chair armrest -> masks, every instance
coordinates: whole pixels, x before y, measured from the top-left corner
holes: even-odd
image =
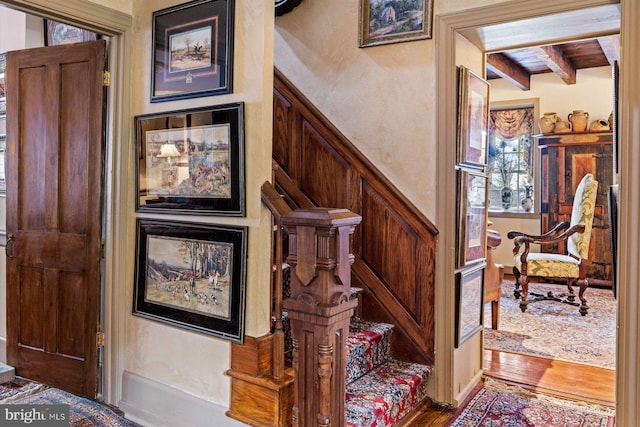
[[[576,233],[583,233],[585,230],[585,224],[577,224],[560,234],[556,235],[546,233],[546,235],[538,236],[520,235],[514,239],[514,247],[513,252],[516,256],[520,250],[520,246],[525,245],[524,257],[529,251],[529,245],[532,244],[549,245],[565,241],[570,236]]]
[[[511,239],[522,236],[540,240],[548,238],[569,228],[570,223],[566,221],[558,224],[552,229],[545,233],[541,235],[532,235],[528,234],[518,231],[509,231],[507,235],[508,238]]]

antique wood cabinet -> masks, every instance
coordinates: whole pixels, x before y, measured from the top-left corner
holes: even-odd
[[[588,260],[586,260],[587,277],[591,285],[612,286],[612,259],[610,247],[609,222],[607,204],[607,190],[614,181],[612,132],[581,132],[536,136],[541,155],[541,199],[542,233],[546,232],[561,221],[570,221],[575,189],[585,174],[592,173],[598,182],[598,191]],[[566,253],[565,243],[540,248],[543,252]]]

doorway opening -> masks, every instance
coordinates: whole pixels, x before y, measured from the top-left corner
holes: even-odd
[[[529,350],[521,342],[509,351],[498,348],[488,348],[485,338],[484,361],[485,375],[520,384],[529,388],[566,398],[615,407],[615,302],[613,298],[611,277],[597,277],[589,283],[601,289],[589,289],[585,294],[586,298],[599,298],[596,294],[606,293],[613,311],[607,331],[593,329],[588,332],[597,335],[586,335],[565,343],[557,336],[548,336],[547,353]],[[620,21],[618,4],[585,10],[569,12],[524,20],[470,28],[459,33],[484,54],[492,56],[509,49],[520,54],[521,70],[499,80],[491,80],[491,102],[516,105],[529,102],[533,98],[540,106],[539,114],[556,109],[566,122],[569,106],[591,101],[595,98],[593,90],[581,96],[561,94],[566,81],[562,70],[556,70],[556,74],[540,75],[535,71],[523,91],[523,70],[528,66],[525,51],[530,46],[539,51],[541,45],[567,43],[577,40],[597,42],[598,38],[618,36]],[[517,212],[521,209],[499,209],[489,213],[493,231],[497,229],[502,236],[501,257],[494,261],[505,265],[506,280],[512,287],[505,291],[503,281],[503,294],[510,294],[512,300],[514,277],[510,274],[513,263],[513,242],[505,238],[508,230],[528,230],[532,234],[541,234],[554,225],[544,213],[549,200],[542,200],[531,213]],[[567,361],[549,349],[557,346],[572,347],[571,351],[580,352],[584,344],[598,339],[603,333],[611,337],[612,352],[609,359],[614,366]],[[613,95],[612,64],[586,70],[578,70],[577,77],[606,86],[607,95],[601,98],[602,107],[595,119],[606,120],[612,108]],[[542,140],[536,119],[536,141],[531,141],[535,151],[535,169],[541,175],[535,178],[536,197],[544,199],[540,189],[547,186],[549,170],[540,167],[539,150],[535,143]],[[578,23],[588,19],[590,12],[599,18],[607,16],[606,22],[592,33],[586,33],[588,25],[582,29]],[[606,196],[607,186],[615,181],[613,173],[613,157],[609,156],[608,172],[612,175],[601,192]],[[532,331],[526,324],[517,333],[516,340],[530,339],[527,333]],[[490,70],[486,74],[496,77],[492,62],[495,58],[485,58]],[[581,82],[576,82],[575,68],[570,90],[577,90]],[[592,236],[592,244],[601,249],[602,243]],[[555,95],[561,102],[550,102],[548,98]],[[595,375],[599,378],[597,387],[591,380]],[[595,350],[587,344],[583,347],[586,352]],[[601,255],[592,257],[593,261],[603,261]],[[525,315],[518,311],[514,316],[531,316],[530,312]],[[540,89],[546,83],[551,89]],[[512,70],[519,65],[512,61]],[[485,320],[485,329],[492,323]],[[563,34],[559,28],[569,29]],[[608,220],[601,225],[608,228]],[[550,34],[546,28],[555,28]],[[522,183],[523,188],[532,183]],[[608,230],[602,229],[608,238]],[[591,311],[586,317],[595,315]],[[461,45],[466,50],[466,42]],[[619,56],[619,37],[617,51]],[[597,107],[586,107],[593,110]]]

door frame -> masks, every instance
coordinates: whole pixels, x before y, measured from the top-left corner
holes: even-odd
[[[131,148],[131,48],[132,16],[104,6],[80,0],[0,0],[0,3],[29,14],[75,25],[110,37],[108,48],[108,68],[111,73],[111,84],[108,90],[107,100],[105,164],[103,226],[104,243],[102,312],[105,337],[102,365],[102,401],[116,405],[122,395],[122,380],[125,364],[123,350],[125,346],[125,324],[130,308],[127,304],[117,304],[123,301],[129,301],[129,276],[127,272],[133,269],[132,257],[127,257],[128,250],[115,250],[119,248],[131,248],[133,243],[130,237],[133,229],[133,189],[129,183],[133,181]]]
[[[640,17],[640,3],[634,0],[540,0],[533,2],[526,0],[514,0],[480,8],[436,16],[436,61],[438,168],[437,174],[439,186],[436,224],[441,231],[437,250],[436,295],[436,344],[439,356],[436,360],[434,395],[437,401],[453,402],[467,394],[482,375],[482,341],[473,341],[470,347],[455,349],[453,343],[454,319],[450,308],[454,306],[453,257],[455,246],[455,200],[448,195],[455,193],[455,146],[456,124],[450,117],[456,117],[456,40],[461,31],[493,24],[612,4],[621,4],[621,31],[622,53],[633,52],[633,47],[640,46],[640,30],[633,25]],[[640,342],[640,289],[630,284],[640,283],[640,243],[637,239],[625,239],[624,236],[640,236],[640,204],[634,202],[632,189],[640,187],[640,172],[637,167],[640,162],[640,118],[636,112],[640,110],[640,84],[632,79],[633,71],[640,69],[640,60],[629,54],[621,63],[620,100],[620,123],[628,124],[620,129],[621,144],[620,183],[620,227],[619,258],[617,363],[616,378],[616,425],[632,425],[640,416],[636,403],[640,395],[640,383],[636,377],[630,379],[628,374],[639,372],[638,361]],[[476,373],[461,377],[461,366],[468,361],[476,364]]]

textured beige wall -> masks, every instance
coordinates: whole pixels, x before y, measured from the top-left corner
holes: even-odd
[[[276,18],[275,51],[275,64],[346,137],[352,142],[431,220],[435,222],[436,180],[436,165],[435,46],[433,39],[362,48],[358,48],[359,20],[359,1],[330,0],[318,1],[307,0],[287,15]],[[487,0],[435,0],[434,14],[443,13],[500,2]]]
[[[133,3],[133,44],[135,48],[132,70],[132,115],[169,111],[243,101],[245,105],[245,167],[247,216],[243,218],[168,216],[174,220],[222,224],[245,225],[249,227],[246,327],[246,334],[258,336],[268,333],[270,325],[269,297],[270,293],[270,217],[262,206],[260,199],[260,185],[271,177],[272,93],[273,7],[272,0],[256,0],[236,2],[233,94],[150,104],[151,18],[153,11],[180,4],[182,0],[138,0]],[[129,315],[127,326],[126,370],[146,378],[162,383],[213,402],[228,406],[229,392],[229,379],[222,373],[230,367],[230,342],[187,331]],[[127,251],[133,254],[133,238]]]

